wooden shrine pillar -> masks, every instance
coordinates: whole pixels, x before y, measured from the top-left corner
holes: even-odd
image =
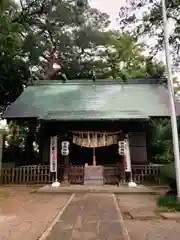
[[[96,166],[96,157],[95,146],[93,149],[93,166]]]
[[[125,171],[124,160],[124,156],[120,156],[120,183],[125,183]]]
[[[69,147],[70,142],[68,136],[67,132],[66,134],[65,132],[63,139],[63,141],[61,143],[61,154],[64,158],[64,174],[63,178],[64,178],[63,182],[65,183],[69,183],[69,149],[70,145]],[[64,142],[64,147],[63,145]]]
[[[69,172],[69,156],[64,156],[64,183],[69,183],[69,176],[68,178]]]
[[[125,162],[124,155],[119,155],[119,163],[120,167],[119,171],[120,181],[121,184],[125,183],[126,174],[125,171]],[[123,132],[121,132],[119,136],[119,141],[124,141],[125,139],[125,133]]]

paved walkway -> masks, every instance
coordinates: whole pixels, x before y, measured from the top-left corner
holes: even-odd
[[[124,232],[124,227],[123,222],[121,219],[121,215],[118,210],[116,205],[116,201],[113,194],[76,194],[66,209],[52,229],[46,240],[57,240],[61,239],[66,240],[126,240]]]

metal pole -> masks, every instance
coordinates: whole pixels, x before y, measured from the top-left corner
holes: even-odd
[[[165,0],[162,0],[162,13],[163,17],[164,33],[165,54],[166,58],[166,63],[168,78],[168,87],[169,99],[169,103],[171,119],[172,134],[173,142],[174,161],[175,163],[176,180],[177,188],[177,196],[180,200],[180,163],[179,144],[178,134],[177,123],[176,114],[174,100],[174,91],[172,79],[172,74],[171,63],[170,54],[169,41],[168,24],[167,20],[166,7]]]

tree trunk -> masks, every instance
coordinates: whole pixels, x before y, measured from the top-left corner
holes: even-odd
[[[47,61],[47,65],[45,69],[43,79],[46,80],[53,80],[57,73],[59,73],[61,70],[61,66],[59,65],[58,67],[54,68],[54,64],[57,64],[56,60],[55,51],[56,53],[56,48],[52,47],[52,48],[48,57],[45,57]]]

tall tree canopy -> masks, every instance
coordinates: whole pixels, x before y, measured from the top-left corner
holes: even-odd
[[[18,23],[13,21],[13,18],[17,9],[18,9],[18,5],[14,2],[9,0],[10,1],[1,1],[0,2],[0,67],[0,115],[5,108],[18,97],[23,90],[24,86],[26,85],[30,78],[30,73],[28,68],[25,62],[21,56],[22,49],[23,45],[23,40],[21,35],[21,31],[23,30],[22,26]]]
[[[157,0],[126,0],[126,6],[120,8],[120,26],[125,29],[127,28],[131,28],[136,36],[143,37],[148,37],[152,39],[151,44],[151,53],[155,56],[157,52],[162,50],[164,46],[163,47],[164,36],[163,29],[162,10],[161,1]],[[172,51],[173,61],[175,69],[179,69],[180,55],[180,17],[179,13],[180,7],[180,0],[167,0],[166,2],[167,12],[167,16],[169,20],[170,38],[170,43],[172,47]]]

